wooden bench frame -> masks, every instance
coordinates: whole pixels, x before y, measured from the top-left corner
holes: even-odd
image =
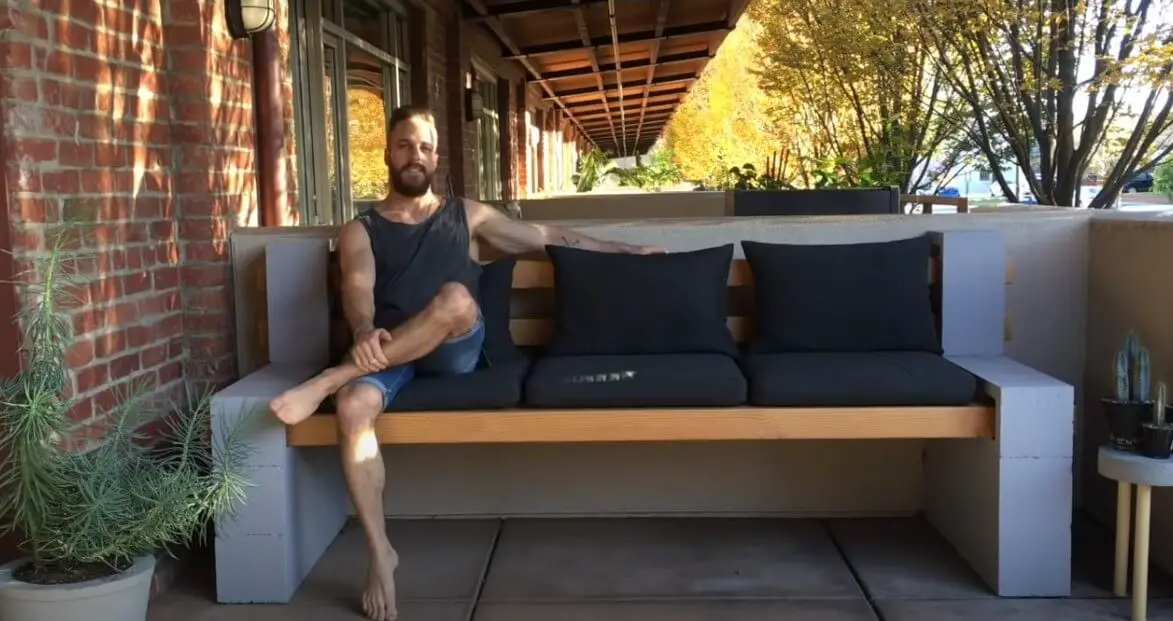
[[[944,356],[976,376],[988,403],[946,408],[716,408],[561,410],[526,409],[473,412],[407,412],[382,415],[377,424],[378,440],[388,444],[463,444],[563,442],[861,439],[924,438],[922,495],[925,516],[997,594],[1010,597],[1061,597],[1070,595],[1074,388],[1005,356],[1007,281],[1018,277],[1008,266],[1004,239],[999,231],[966,230],[933,232],[939,254],[930,269]],[[269,400],[322,370],[330,356],[328,270],[330,238],[300,234],[276,235],[264,243],[268,266],[260,311],[268,352],[250,359],[268,361],[213,397],[213,440],[233,421],[259,412],[250,461],[254,482],[247,503],[233,519],[217,523],[216,551],[217,599],[224,603],[286,602],[351,516],[336,451],[325,447],[337,441],[334,416],[319,414],[290,429],[264,412]],[[522,262],[515,272],[514,289],[545,285],[549,269]],[[517,316],[511,327],[522,343],[549,331],[532,316]],[[731,267],[732,284],[748,284],[744,263]],[[239,331],[257,329],[246,314]],[[744,340],[750,328],[734,326]]]
[[[994,434],[994,408],[991,402],[959,406],[875,407],[772,407],[670,408],[544,409],[522,407],[510,410],[399,412],[381,414],[375,427],[379,444],[455,444],[480,443],[699,441],[732,440],[935,438],[989,438]],[[330,446],[338,443],[336,420],[331,413],[324,411],[287,430],[289,446]],[[514,269],[512,288],[515,293],[552,290],[555,285],[553,265],[545,258],[519,259]],[[515,344],[522,346],[539,346],[547,343],[555,327],[550,316],[511,318],[510,327]],[[727,322],[736,342],[746,343],[753,337],[754,317],[732,310]],[[727,286],[731,290],[753,287],[753,275],[747,261],[739,258],[732,262]],[[927,286],[933,290],[941,275],[939,256],[927,264]],[[332,334],[346,333],[345,319],[335,312]],[[1013,263],[1007,261],[1006,284],[1014,283]],[[338,300],[337,278],[330,278],[330,295]],[[331,268],[336,269],[336,251],[331,250]],[[1004,332],[1009,340],[1009,318]],[[481,257],[491,253],[481,249]]]

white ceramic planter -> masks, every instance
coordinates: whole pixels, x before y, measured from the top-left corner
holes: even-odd
[[[151,584],[155,566],[155,556],[147,555],[137,559],[133,566],[125,572],[97,580],[79,583],[56,585],[38,585],[15,580],[11,573],[28,560],[22,559],[0,566],[0,621],[145,621],[149,602]]]

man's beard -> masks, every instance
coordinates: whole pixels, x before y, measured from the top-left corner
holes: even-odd
[[[427,193],[431,186],[433,177],[422,165],[411,164],[391,171],[390,180],[393,190],[400,195],[413,198],[420,197]],[[408,172],[421,173],[420,180],[406,178]]]

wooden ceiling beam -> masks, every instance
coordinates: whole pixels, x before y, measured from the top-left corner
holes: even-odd
[[[525,57],[529,57],[581,50],[585,48],[598,48],[610,45],[666,40],[667,39],[726,32],[730,29],[726,20],[668,27],[658,30],[652,30],[619,34],[615,34],[614,41],[603,38],[593,38],[585,47],[581,40],[575,40],[529,46],[507,57],[515,60]]]
[[[707,50],[698,51],[662,56],[655,65],[651,64],[649,59],[639,59],[624,63],[624,70],[629,70],[643,68],[651,66],[663,66],[701,61],[707,62],[713,57]],[[595,73],[592,67],[579,68],[559,71],[552,71],[544,74],[545,79],[549,81],[586,77]],[[616,64],[599,64],[599,73],[606,74],[617,72]]]
[[[650,62],[646,78],[646,86],[650,87],[655,73],[655,64],[658,58],[662,37],[664,33],[667,16],[671,0],[659,0],[659,5],[655,30],[656,40],[652,43],[649,58]],[[648,95],[650,88],[645,89],[639,116],[639,120],[636,127],[636,134],[638,138],[642,127],[649,102]]]
[[[650,93],[649,99],[667,97],[673,97],[677,100],[688,91],[686,87],[679,87],[671,89]],[[567,104],[570,109],[577,111],[585,109],[595,108],[600,105],[600,101],[589,100],[581,102],[572,102]],[[609,97],[602,100],[609,104],[620,102],[618,97]],[[654,103],[663,103],[661,102],[651,102]]]
[[[600,110],[595,110],[587,113],[583,113],[577,117],[582,123],[586,124],[594,120],[605,121],[614,111],[610,114],[604,112]],[[670,113],[679,105],[679,101],[670,101],[658,103],[648,107],[648,112],[653,112]],[[620,113],[629,112],[636,113],[640,108],[640,104],[632,103],[634,105],[617,107],[617,109]]]
[[[605,96],[604,82],[599,67],[596,50],[592,48],[588,49],[589,60],[595,76],[597,89],[608,117],[612,139],[618,142],[614,121],[610,112],[610,107]],[[574,12],[574,16],[582,44],[587,47],[591,41],[582,8],[577,4],[583,0],[572,0],[577,7]],[[569,114],[571,106],[566,107]]]
[[[577,10],[580,5],[584,7],[602,4],[606,4],[608,0],[582,0],[575,2],[568,0],[522,0],[517,2],[513,2],[500,6],[489,7],[489,14],[485,16],[468,16],[465,21],[480,22],[492,17],[509,19],[551,12],[561,12]],[[620,0],[624,2],[633,4],[648,2],[652,0]]]
[[[672,110],[662,110],[660,111],[650,111],[648,115],[646,124],[651,125],[655,123],[666,123],[674,111]],[[583,126],[588,131],[598,132],[607,130],[606,120],[600,117],[593,119],[589,119],[583,122]]]
[[[696,75],[692,73],[683,73],[657,77],[649,83],[645,79],[631,80],[622,83],[623,89],[629,89],[645,87],[663,86],[690,82],[696,79]],[[584,87],[580,88],[555,91],[559,98],[564,98],[592,94],[597,91],[597,87]],[[617,90],[619,85],[614,83],[604,85],[604,92],[608,93]],[[653,97],[659,93],[652,93]]]
[[[617,72],[622,73],[622,67],[615,6],[615,0],[608,0],[608,7],[611,44]],[[623,89],[621,81],[618,90],[620,117],[621,134],[623,137],[623,147],[621,153],[625,158],[627,154],[626,135],[626,112],[623,103]],[[600,97],[604,97],[602,90],[602,84],[601,75],[596,72],[596,76],[598,76],[600,87]]]
[[[569,121],[585,134],[586,132],[579,120],[568,110],[561,98],[557,97],[549,83],[529,60],[524,58],[517,59],[547,94],[566,114]],[[518,47],[504,30],[499,18],[492,17],[484,21],[486,25],[498,39],[512,54],[516,55],[520,53]],[[478,14],[484,16],[489,14],[483,0],[464,0],[470,8]]]
[[[646,124],[644,128],[641,132],[642,134],[653,135],[662,130],[666,125],[666,121],[661,121],[659,122]],[[611,140],[609,136],[604,132],[594,132],[595,137],[599,140],[600,143],[607,142]]]

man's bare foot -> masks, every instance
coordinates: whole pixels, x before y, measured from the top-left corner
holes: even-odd
[[[368,574],[368,583],[362,597],[363,612],[374,621],[395,621],[397,616],[396,596],[394,578],[394,573],[398,565],[398,555],[389,543],[384,543],[378,554],[372,554]]]
[[[288,425],[295,425],[312,415],[318,408],[328,395],[324,395],[311,383],[307,383],[284,392],[270,402],[269,407],[271,411],[279,420]]]

